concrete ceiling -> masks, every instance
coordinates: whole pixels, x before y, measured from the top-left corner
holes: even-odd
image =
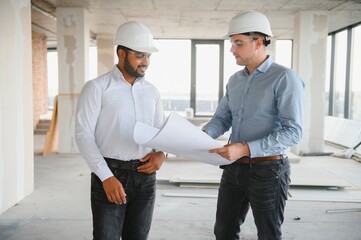
[[[149,27],[153,33],[155,38],[206,39],[219,39],[226,33],[230,19],[239,11],[251,9],[259,11],[267,15],[271,23],[274,36],[279,39],[293,39],[294,15],[299,11],[329,11],[329,33],[350,25],[361,22],[361,0],[246,0],[131,0],[32,0],[32,26],[34,31],[43,32],[48,36],[49,41],[56,39],[56,7],[81,7],[87,9],[89,13],[89,22],[91,35],[94,39],[99,36],[112,38],[118,26],[122,23],[131,20],[135,20],[143,23]]]

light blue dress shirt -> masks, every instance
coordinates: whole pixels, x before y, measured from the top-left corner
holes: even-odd
[[[220,136],[231,128],[232,130],[231,139],[231,143],[238,143],[245,142],[249,145],[250,151],[250,157],[256,157],[269,156],[287,153],[288,148],[300,142],[302,136],[304,109],[304,82],[290,69],[273,62],[272,58],[268,57],[266,61],[263,63],[250,75],[246,69],[240,70],[230,77],[229,81],[226,88],[226,95],[222,98],[212,119],[203,128],[212,138],[216,138]]]

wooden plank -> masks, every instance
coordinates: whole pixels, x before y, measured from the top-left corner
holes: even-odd
[[[47,134],[46,135],[43,152],[44,157],[45,156],[51,153],[57,153],[58,151],[58,120],[57,122],[58,114],[58,96],[55,96],[54,103],[54,107],[51,121],[49,130]]]

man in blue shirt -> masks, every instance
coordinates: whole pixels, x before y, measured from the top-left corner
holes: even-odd
[[[219,189],[217,208],[216,221],[214,230],[217,240],[240,239],[240,226],[244,221],[248,211],[251,206],[259,240],[281,239],[281,228],[284,218],[284,210],[290,179],[290,166],[286,153],[289,148],[300,142],[302,135],[304,108],[304,83],[292,70],[273,62],[272,58],[266,54],[266,47],[270,42],[272,34],[270,24],[266,16],[258,12],[252,11],[246,11],[238,14],[231,20],[228,33],[232,46],[230,50],[234,56],[238,65],[245,66],[243,70],[237,72],[230,77],[226,90],[226,94],[222,99],[212,119],[202,129],[213,138],[217,138],[231,128],[232,132],[230,139],[230,143],[220,148],[210,150],[211,153],[216,153],[229,160],[236,160],[232,164],[222,167],[224,169]]]

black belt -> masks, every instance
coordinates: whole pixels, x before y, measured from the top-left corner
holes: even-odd
[[[138,160],[140,159],[135,159],[127,161],[120,160],[111,158],[104,157],[104,158],[108,165],[110,167],[119,169],[136,171],[139,166],[143,165],[148,162],[142,162]]]
[[[279,160],[287,158],[287,155],[283,154],[279,155],[270,156],[260,157],[251,158],[247,157],[243,157],[235,161],[238,163],[247,164],[261,163],[259,162],[270,161]]]

